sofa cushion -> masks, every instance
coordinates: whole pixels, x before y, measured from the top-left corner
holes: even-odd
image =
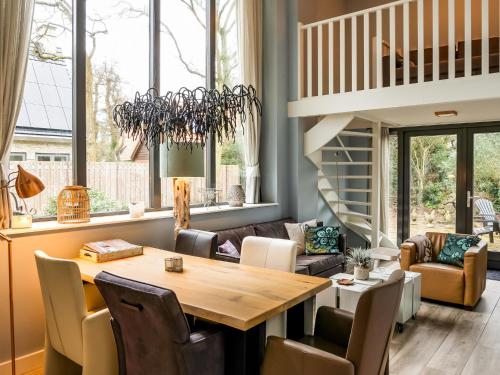
[[[316,275],[335,267],[344,264],[344,255],[340,253],[338,254],[310,255],[301,255],[297,256],[297,266],[306,266],[309,271],[309,275]]]
[[[223,245],[228,239],[239,252],[241,252],[241,245],[244,238],[248,236],[255,236],[256,234],[252,225],[248,225],[241,227],[223,230],[221,231],[217,231],[218,237],[218,246]]]
[[[422,297],[449,303],[459,304],[463,304],[464,300],[464,274],[463,269],[455,266],[444,264],[428,262],[429,263],[418,263],[410,266],[410,271],[421,273],[422,283],[422,288],[421,293]]]
[[[305,226],[312,227],[317,227],[317,219],[313,219],[306,222],[300,223],[284,223],[285,228],[287,232],[289,239],[297,243],[297,255],[304,254],[305,250]]]
[[[253,225],[254,230],[256,236],[272,238],[289,239],[288,234],[284,225],[286,223],[296,223],[293,219],[288,218],[280,220],[271,222],[260,223]]]
[[[310,227],[306,225],[305,228],[305,251],[306,255],[321,254],[330,254],[339,253],[339,246],[340,226]]]
[[[309,270],[307,266],[304,266],[296,265],[295,272],[296,273],[298,274],[309,275]]]

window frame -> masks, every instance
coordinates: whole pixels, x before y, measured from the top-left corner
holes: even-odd
[[[87,186],[86,123],[86,73],[85,69],[86,49],[86,14],[87,0],[72,0],[73,19],[72,24],[73,31],[72,88],[72,142],[73,184]],[[160,34],[161,0],[149,0],[149,86],[160,89]],[[215,88],[216,70],[216,0],[206,0],[206,85],[207,89]],[[161,207],[161,183],[159,169],[159,147],[149,150],[149,210],[168,209],[172,207]],[[216,188],[216,150],[215,137],[210,133],[205,151],[206,155],[205,175],[207,188]],[[117,214],[113,211],[110,215]]]
[[[9,162],[22,162],[27,160],[27,152],[10,152],[9,157]],[[21,160],[12,160],[12,156],[21,157]]]
[[[38,157],[48,157],[51,159],[48,161],[54,162],[56,157],[63,157],[67,159],[65,160],[57,160],[66,162],[70,161],[70,154],[68,153],[37,153],[39,152],[35,153],[35,161],[42,161],[44,160],[39,160]]]

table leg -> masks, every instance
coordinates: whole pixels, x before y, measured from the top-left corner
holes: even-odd
[[[259,374],[261,365],[264,357],[266,333],[266,321],[246,331],[242,331],[229,327],[225,327],[225,373],[233,375],[250,375]]]
[[[314,322],[316,310],[316,298],[315,296],[295,306],[288,310],[287,319],[287,338],[297,341],[304,337],[306,335],[312,335],[314,330]]]

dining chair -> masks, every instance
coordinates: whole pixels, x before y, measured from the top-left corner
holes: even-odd
[[[179,231],[176,239],[175,248],[175,252],[183,254],[196,256],[204,258],[214,258],[217,250],[217,234],[210,232],[192,229],[184,229]]]
[[[268,338],[267,346],[262,371],[262,375],[274,375],[283,374],[294,375],[317,374],[362,375],[375,375],[388,374],[389,350],[390,341],[393,334],[402,294],[404,281],[404,270],[395,270],[388,281],[369,289],[361,295],[356,310],[354,314],[343,310],[325,306],[319,308],[317,314],[314,335],[305,337],[298,342],[286,339],[275,337]]]
[[[174,292],[170,290],[120,277],[106,272],[100,272],[95,278],[95,282],[104,297],[112,316],[112,324],[117,344],[120,367],[120,375],[140,375],[145,374],[164,375],[193,375],[198,374],[215,375],[224,374],[224,337],[222,332],[214,329],[191,332],[185,316]]]
[[[251,236],[246,236],[242,242],[240,264],[248,265],[265,268],[288,272],[295,272],[297,246],[295,242],[290,240]]]
[[[78,265],[70,260],[53,258],[38,250],[35,255],[45,311],[46,323],[45,358],[45,374],[56,375],[111,375],[118,374],[118,358],[108,309],[90,310],[98,307],[96,303],[100,297],[97,290],[88,286],[84,288],[82,282]],[[92,306],[88,307],[86,300],[85,290],[89,296]]]

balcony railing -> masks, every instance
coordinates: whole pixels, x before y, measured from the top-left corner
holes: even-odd
[[[495,73],[499,72],[500,26],[500,0],[498,6],[492,0],[400,0],[388,4],[325,20],[304,25],[299,22],[298,29],[298,99],[422,83],[428,81],[435,81]],[[499,9],[490,12],[490,7]]]

